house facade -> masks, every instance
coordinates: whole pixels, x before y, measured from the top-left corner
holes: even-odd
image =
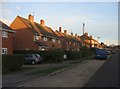
[[[99,44],[100,45],[98,41],[94,39],[93,38],[92,36],[88,36],[88,35],[87,31],[86,33],[79,37],[81,38],[83,42],[83,46],[85,46],[89,48],[99,48]]]
[[[50,27],[46,26],[45,27],[45,22],[44,20],[40,20],[40,23],[38,23],[34,22],[34,17],[33,15],[29,15],[28,18],[28,19],[18,16],[15,19],[11,24],[10,27],[14,30],[16,31],[16,36],[14,40],[14,50],[44,50],[55,49],[53,48],[57,49],[61,49],[61,43],[59,39],[57,37],[54,32]]]
[[[82,43],[82,42],[78,36],[76,34],[74,37],[72,32],[70,36],[67,32],[67,30],[64,30],[64,32],[62,32],[62,27],[59,27],[59,31],[56,30],[55,32],[57,36],[58,35],[61,40],[62,44],[62,49],[66,51],[79,51],[81,47]]]
[[[1,51],[1,53],[4,54],[13,54],[13,40],[15,35],[15,31],[14,31],[7,25],[1,21],[0,22],[0,37],[2,38],[0,42],[2,42],[0,45],[1,49],[0,47]]]

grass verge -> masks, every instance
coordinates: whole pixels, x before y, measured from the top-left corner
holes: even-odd
[[[28,75],[39,74],[49,74],[58,70],[60,70],[68,67],[72,65],[69,64],[67,65],[65,65],[53,67],[45,69],[33,71],[33,72],[26,74],[24,75]]]

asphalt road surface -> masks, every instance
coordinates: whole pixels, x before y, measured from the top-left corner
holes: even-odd
[[[86,87],[118,87],[118,83],[119,85],[118,80],[118,62],[119,62],[118,59],[120,55],[120,51],[119,54],[117,51],[116,53],[111,55],[110,57],[103,65],[93,76],[94,77],[90,77],[92,78],[83,86]]]

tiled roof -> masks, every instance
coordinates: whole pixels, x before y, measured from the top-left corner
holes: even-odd
[[[84,34],[85,35],[83,35],[80,37],[82,41],[84,38],[84,40],[88,40],[92,39],[88,36]]]
[[[35,22],[35,24],[43,36],[52,37],[53,38],[57,38],[57,37],[54,32],[51,28],[46,26],[42,26],[42,25]]]
[[[29,20],[22,17],[18,16],[23,23],[30,29],[31,29],[31,31],[38,35],[41,35],[41,33],[34,23],[34,22],[29,21]]]
[[[8,30],[13,31],[10,27],[1,21],[0,22],[0,28],[5,29],[3,30]]]
[[[79,42],[83,42],[77,39],[78,38],[73,37],[70,35],[57,31],[55,33],[60,37],[67,41],[76,42],[74,43]]]

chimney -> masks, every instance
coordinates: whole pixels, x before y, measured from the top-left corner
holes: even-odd
[[[92,39],[92,36],[89,37]]]
[[[29,20],[32,22],[34,22],[34,16],[30,14],[28,17],[28,21]]]
[[[88,33],[86,31],[85,35],[88,36]]]
[[[67,34],[67,30],[64,30],[64,34]]]
[[[59,27],[59,32],[62,32],[62,27]]]
[[[71,36],[73,36],[73,33],[71,33]]]
[[[45,21],[44,20],[40,20],[40,24],[44,26],[45,25]]]
[[[75,37],[77,37],[77,34],[75,34]]]

